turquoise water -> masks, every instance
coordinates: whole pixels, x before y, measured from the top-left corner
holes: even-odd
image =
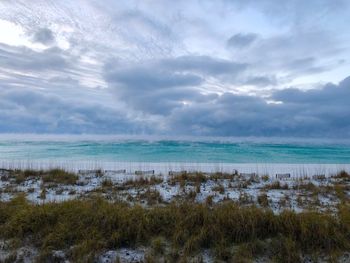
[[[3,135],[0,139],[0,160],[33,160],[37,161],[50,160],[82,160],[128,162],[182,162],[217,163],[316,163],[350,164],[350,144],[346,142],[311,141],[307,140],[295,140],[247,139],[197,139],[178,140],[170,139],[154,139],[93,138],[84,138],[76,136],[71,138],[39,137],[30,138],[22,137],[9,138]]]

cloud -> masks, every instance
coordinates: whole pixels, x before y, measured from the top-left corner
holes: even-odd
[[[219,75],[223,75],[228,74],[232,76],[236,75],[244,71],[248,66],[246,63],[239,63],[225,59],[223,59],[207,56],[197,56],[191,55],[193,56],[187,55],[189,56],[181,56],[169,59],[164,59],[158,62],[159,66],[167,68],[171,70],[184,71],[193,71],[202,74]]]
[[[0,128],[0,132],[41,133],[96,133],[100,134],[109,133],[142,133],[151,131],[151,121],[147,119],[147,122],[143,123],[122,110],[115,108],[103,106],[102,104],[85,102],[81,103],[78,99],[65,99],[59,96],[36,91],[31,91],[20,89],[11,89],[3,91],[0,100],[0,121],[2,124]]]
[[[69,64],[72,60],[72,56],[68,59],[64,51],[56,47],[46,49],[42,51],[36,51],[32,49],[24,47],[14,47],[3,44],[0,43],[0,56],[1,58],[0,63],[1,67],[17,71],[21,70],[26,71],[36,71],[59,70],[64,70]]]
[[[348,99],[350,95],[350,76],[337,85],[330,83],[316,89],[305,91],[293,88],[274,91],[268,100],[280,101],[280,103],[268,103],[261,97],[235,94],[227,92],[220,95],[214,94],[203,94],[198,90],[185,87],[165,88],[165,95],[161,91],[144,94],[141,90],[133,90],[133,95],[137,97],[136,101],[126,103],[115,101],[115,106],[108,106],[104,105],[106,101],[89,101],[84,98],[75,95],[63,97],[46,91],[34,91],[21,88],[2,88],[0,102],[0,120],[2,124],[0,132],[74,133],[112,133],[189,135],[238,136],[289,136],[312,137],[338,137],[345,138],[350,136],[350,109],[348,105]],[[130,110],[130,103],[141,103],[140,107],[134,106],[135,111]],[[179,103],[184,99],[188,103]]]
[[[350,136],[350,109],[347,101],[350,95],[350,77],[341,82],[337,85],[332,84],[328,84],[319,89],[307,91],[303,91],[296,89],[288,89],[274,92],[270,99],[281,101],[279,104],[272,103],[268,103],[262,98],[255,96],[245,96],[226,93],[208,102],[200,103],[194,103],[175,110],[172,115],[168,117],[170,129],[175,130],[180,133],[196,133],[202,135],[241,136],[287,136],[318,137],[322,136],[329,137],[338,137],[345,138]]]
[[[46,28],[41,28],[35,32],[33,36],[33,41],[36,42],[43,43],[41,44],[47,45],[51,44],[55,42],[55,38],[52,31],[50,29]]]
[[[161,1],[156,4],[145,1],[59,1],[40,1],[40,11],[34,2],[23,4],[0,0],[0,110],[1,132],[116,133],[151,133],[215,135],[316,136],[349,136],[350,127],[348,123],[349,109],[346,99],[349,95],[349,79],[337,84],[322,85],[327,82],[336,83],[348,72],[349,43],[350,39],[347,33],[350,5],[346,0],[294,0],[282,2],[276,0],[246,1],[189,1],[179,0],[174,6],[173,1]]]
[[[108,82],[114,93],[119,99],[128,104],[129,107],[149,113],[162,115],[166,114],[175,107],[179,106],[184,98],[191,96],[191,88],[184,89],[184,87],[190,87],[199,85],[203,80],[197,75],[186,73],[177,73],[150,66],[144,65],[127,68],[115,68],[106,72],[106,81]]]
[[[127,66],[114,61],[109,62],[106,66],[106,70],[105,79],[118,98],[125,102],[132,108],[148,113],[160,115],[164,115],[169,113],[175,108],[180,107],[188,101],[193,101],[202,100],[206,98],[200,91],[201,84],[204,84],[206,78],[215,77],[221,78],[223,76],[233,78],[240,72],[244,71],[247,65],[226,60],[213,58],[206,56],[182,56],[180,57],[148,61]]]
[[[227,44],[229,47],[233,47],[242,48],[247,47],[253,43],[257,38],[258,37],[257,34],[251,33],[245,33],[247,34],[241,33],[239,33],[234,35],[228,39]]]
[[[335,85],[330,83],[325,85],[321,88],[304,91],[294,88],[289,88],[281,90],[274,92],[272,98],[278,101],[282,101],[286,104],[313,105],[319,105],[318,108],[325,108],[328,104],[332,107],[338,104],[340,106],[345,106],[349,96],[350,96],[350,76],[339,83],[339,85]]]
[[[243,84],[247,85],[251,85],[261,87],[269,86],[273,86],[277,84],[277,80],[275,76],[249,76],[245,81],[244,79]]]

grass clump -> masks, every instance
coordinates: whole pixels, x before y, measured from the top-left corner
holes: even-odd
[[[280,183],[280,181],[276,181],[270,184],[265,185],[264,188],[264,189],[269,190],[278,190],[276,189],[283,190],[288,190],[289,188],[288,184],[287,183],[283,184]]]
[[[233,180],[237,174],[233,174],[220,172],[216,172],[212,174],[210,174],[208,178],[212,180],[216,181],[224,179]]]
[[[143,193],[139,194],[139,198],[146,201],[148,205],[153,205],[158,203],[162,203],[163,201],[162,197],[158,191],[154,189],[147,188],[147,190]]]
[[[261,178],[264,182],[266,182],[270,179],[269,175],[262,175]]]
[[[136,179],[132,179],[128,180],[125,182],[123,184],[124,187],[138,187],[154,185],[159,184],[163,182],[163,179],[159,177],[154,176],[148,177],[144,177],[142,176]]]
[[[225,189],[223,185],[220,184],[215,186],[212,188],[212,190],[220,193],[220,194],[224,194],[225,193]]]
[[[105,188],[109,188],[113,187],[113,181],[110,179],[104,179],[101,184],[101,186]]]
[[[235,250],[233,257],[233,262],[253,262],[253,259],[257,257],[265,254],[268,248],[268,242],[264,242],[260,240],[255,240],[250,242],[244,243],[238,246]]]
[[[287,263],[301,262],[301,254],[300,245],[299,247],[295,240],[289,237],[279,237],[272,240],[270,248],[274,252],[272,257],[274,262]]]
[[[252,195],[251,197],[248,193],[244,192],[240,192],[239,199],[238,197],[239,204],[244,205],[251,204],[253,202]]]
[[[312,182],[302,183],[304,182],[300,183],[299,183],[293,186],[293,189],[296,190],[303,190],[313,192],[319,192],[319,187],[318,187],[314,184]]]
[[[65,184],[71,185],[76,183],[79,178],[76,174],[60,169],[56,168],[58,169],[42,170],[33,170],[29,169],[23,170],[11,170],[10,173],[10,177],[14,178],[16,184],[20,184],[29,179],[42,179],[44,183]]]
[[[350,174],[343,170],[341,171],[337,174],[331,177],[338,179],[341,179],[350,180]]]
[[[196,183],[198,184],[206,182],[208,179],[206,175],[202,173],[198,172],[196,173],[183,173],[179,175],[172,176],[169,180],[169,184],[171,185],[175,185],[176,183],[180,183],[180,185],[184,185],[188,182],[189,183]]]
[[[45,200],[46,198],[47,190],[44,188],[42,188],[42,189],[39,196],[40,199]]]
[[[268,207],[269,205],[268,197],[266,193],[264,193],[260,194],[257,198],[258,204],[262,206],[263,207]]]
[[[33,178],[37,178],[41,177],[44,173],[44,171],[42,170],[33,170],[28,169],[24,170],[11,170],[10,175],[15,178],[15,180],[16,184],[20,184],[27,180],[28,179]]]
[[[46,172],[42,175],[42,179],[44,183],[54,183],[59,184],[72,185],[76,184],[76,183],[79,178],[76,174],[65,171],[61,169],[53,169]]]
[[[166,249],[166,243],[164,238],[162,237],[156,237],[153,241],[152,239],[151,246],[153,254],[158,255],[163,255],[165,253]]]

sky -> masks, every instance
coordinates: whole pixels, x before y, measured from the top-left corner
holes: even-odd
[[[103,134],[221,136],[256,136],[350,138],[350,0],[258,0],[177,0],[59,0],[0,0],[0,133],[77,134]]]

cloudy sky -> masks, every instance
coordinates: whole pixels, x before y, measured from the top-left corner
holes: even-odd
[[[350,138],[350,0],[261,0],[257,1],[249,0],[152,0],[59,0],[0,0],[0,133],[62,133],[188,135],[237,136],[341,137]]]

